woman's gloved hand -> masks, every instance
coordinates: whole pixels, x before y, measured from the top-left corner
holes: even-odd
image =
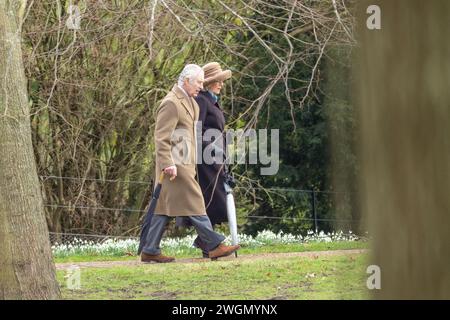
[[[232,188],[234,188],[236,186],[236,182],[233,176],[233,175],[228,172],[225,172],[225,183],[226,183]]]

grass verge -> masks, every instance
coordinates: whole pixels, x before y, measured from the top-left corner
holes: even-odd
[[[192,299],[196,300],[229,299],[362,299],[368,298],[366,282],[367,253],[351,255],[325,256],[315,258],[295,257],[284,257],[275,259],[235,260],[164,264],[148,264],[108,268],[81,268],[81,288],[77,290],[70,290],[66,288],[65,271],[61,270],[57,273],[64,299]]]

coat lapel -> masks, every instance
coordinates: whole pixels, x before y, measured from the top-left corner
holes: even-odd
[[[191,101],[188,101],[192,98],[188,98],[185,94],[178,86],[179,85],[174,85],[173,89],[172,87],[172,92],[174,92],[174,93],[181,102],[181,103],[193,120],[195,120],[195,109]]]
[[[197,102],[194,100],[196,99],[190,98],[191,101],[190,101],[194,111],[194,120],[197,121],[198,121],[199,115],[199,108]]]

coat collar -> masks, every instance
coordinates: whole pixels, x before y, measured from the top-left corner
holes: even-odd
[[[193,105],[192,98],[189,97],[179,88],[177,84],[175,84],[172,89],[172,91],[181,102],[184,107],[188,112],[192,119],[195,119],[195,111]]]
[[[208,91],[204,90],[200,91],[199,95],[201,95],[206,98],[214,105],[216,104],[216,102],[212,96],[210,95]]]
[[[223,112],[222,108],[220,106],[218,101],[215,101],[215,100],[208,91],[204,90],[200,91],[199,95],[201,95],[210,101],[212,105],[216,106],[218,108]]]

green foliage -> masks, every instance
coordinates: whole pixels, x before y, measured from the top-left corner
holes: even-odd
[[[293,109],[290,108],[283,83],[276,83],[265,106],[258,116],[257,128],[271,128],[280,130],[280,165],[278,173],[273,176],[260,176],[260,166],[241,168],[239,166],[235,169],[256,180],[265,188],[287,188],[301,190],[331,190],[330,140],[327,120],[337,111],[327,109],[319,99],[307,99],[303,108],[298,107],[306,91],[300,90],[291,94],[290,98],[293,102]],[[245,226],[245,231],[254,234],[258,231],[265,229],[269,223],[275,231],[282,230],[295,233],[304,233],[313,227],[313,222],[307,219],[313,218],[312,196],[310,192],[296,191],[277,191],[275,198],[272,193],[257,189],[258,206],[252,211],[251,215],[288,218],[284,220],[250,219]],[[253,51],[249,50],[259,62],[255,67],[259,75],[273,75],[276,71],[277,67],[265,53],[255,47]],[[332,214],[332,198],[330,194],[317,194],[317,205],[316,210],[319,219],[329,218]],[[267,86],[267,80],[259,79],[253,82],[248,81],[246,86],[241,86],[238,96],[255,97],[259,93],[258,88]],[[306,81],[310,78],[310,70],[307,64],[298,64],[291,70],[290,75],[291,79],[300,79]],[[332,224],[327,222],[319,222],[319,229],[327,231],[333,229]],[[295,80],[291,80],[291,85],[294,89],[297,84]],[[296,50],[301,52],[304,48],[300,44]],[[283,40],[279,39],[280,43],[274,46],[283,46]],[[309,39],[304,40],[313,41],[311,34]],[[314,63],[312,57],[308,63]],[[344,118],[349,115],[341,113]],[[260,69],[261,64],[266,67]]]

